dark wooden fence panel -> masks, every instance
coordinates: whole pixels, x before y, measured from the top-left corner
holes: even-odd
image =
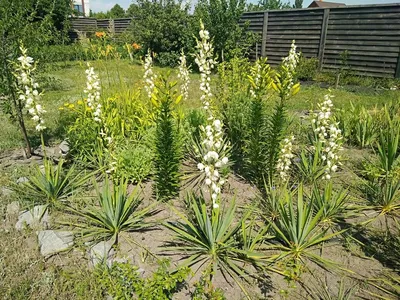
[[[83,18],[72,18],[71,21],[71,29],[69,35],[72,40],[76,40],[78,37],[78,33],[81,32],[85,34],[89,32],[93,32],[97,30],[113,30],[115,34],[120,34],[124,32],[129,26],[131,22],[131,18],[111,19],[105,19]]]
[[[320,68],[324,70],[335,70],[343,67],[351,69],[355,73],[380,77],[400,77],[400,4],[386,5],[354,6],[325,9],[321,8],[313,9],[289,10],[251,12],[243,14],[240,24],[250,23],[248,29],[261,35],[262,45],[259,55],[268,57],[271,65],[277,65],[282,61],[282,57],[287,56],[291,43],[294,38],[298,47],[305,57],[316,57],[319,61]],[[347,60],[343,61],[345,51],[347,55]],[[255,58],[254,53],[251,58]]]

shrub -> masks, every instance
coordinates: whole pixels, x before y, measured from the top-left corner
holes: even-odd
[[[104,290],[112,297],[115,299],[131,299],[135,298],[142,299],[164,300],[173,299],[173,295],[177,292],[187,277],[191,272],[189,268],[181,268],[174,272],[169,272],[170,261],[164,259],[158,262],[159,266],[152,276],[145,278],[141,277],[137,267],[131,265],[127,263],[115,263],[109,268],[106,266],[101,266],[96,269],[96,274],[97,280],[102,288]]]
[[[297,80],[304,81],[310,81],[314,79],[318,71],[318,65],[319,63],[317,58],[307,58],[302,55],[301,55],[299,59],[299,62],[297,70],[296,75]]]
[[[189,14],[189,5],[184,5],[182,1],[168,0],[158,1],[140,0],[128,7],[127,14],[135,19],[131,24],[129,31],[131,35],[131,40],[141,45],[144,51],[150,50],[157,53],[156,59],[158,63],[164,66],[176,66],[178,63],[180,52],[183,49],[185,53],[193,52],[194,46],[194,42],[192,38],[191,22]]]

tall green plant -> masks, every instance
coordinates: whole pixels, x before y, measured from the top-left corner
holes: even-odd
[[[182,97],[173,89],[176,83],[169,83],[166,78],[161,78],[157,88],[157,93],[153,94],[152,100],[157,110],[155,141],[155,171],[154,180],[155,178],[154,192],[158,200],[165,201],[169,200],[178,194],[181,177],[180,169],[182,156],[181,138],[179,132],[179,123],[174,116],[174,108],[181,101]]]

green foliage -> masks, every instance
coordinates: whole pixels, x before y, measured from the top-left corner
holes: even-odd
[[[123,146],[118,146],[115,152],[116,152],[117,163],[116,168],[116,174],[113,176],[119,178],[117,177],[125,178],[130,181],[138,183],[146,179],[152,174],[153,170],[153,164],[154,154],[151,147],[145,142],[141,141],[137,143],[129,143]]]
[[[141,278],[138,268],[126,263],[115,263],[109,268],[106,266],[101,266],[96,269],[97,280],[102,288],[104,290],[114,299],[131,299],[135,298],[140,299],[144,299],[165,300],[172,299],[173,295],[177,292],[187,277],[191,272],[189,268],[181,268],[172,273],[168,271],[170,264],[169,260],[160,260],[158,269],[149,278]]]
[[[58,206],[68,198],[80,192],[90,177],[94,175],[94,173],[89,173],[85,175],[84,172],[76,172],[76,166],[74,165],[66,171],[64,167],[65,162],[61,159],[55,167],[52,160],[45,158],[43,162],[44,166],[43,170],[37,165],[34,174],[29,177],[29,181],[24,184],[25,193],[40,202],[52,206]]]
[[[207,274],[207,272],[204,272],[200,278],[200,281],[194,284],[195,288],[194,292],[191,294],[192,298],[192,300],[225,300],[226,298],[224,295],[223,290],[219,288],[215,288],[209,280],[210,274]]]
[[[303,8],[303,0],[295,0],[295,2],[293,6],[293,8]]]
[[[379,134],[379,125],[376,119],[377,116],[369,112],[365,107],[360,105],[356,106],[351,103],[351,108],[348,110],[343,110],[339,111],[336,115],[338,118],[339,126],[342,131],[343,135],[348,143],[363,148],[369,147],[374,145],[377,138]]]
[[[300,159],[296,163],[297,175],[302,182],[307,183],[311,183],[315,182],[319,179],[324,175],[325,169],[322,164],[321,153],[322,151],[320,143],[316,143],[313,148],[306,148],[301,150],[300,155]]]
[[[235,220],[236,203],[235,199],[231,199],[229,206],[225,209],[213,209],[212,212],[208,212],[204,198],[189,195],[187,200],[189,208],[188,216],[178,213],[181,221],[175,222],[169,222],[164,225],[175,233],[174,239],[168,243],[166,250],[184,254],[187,257],[182,265],[191,267],[198,264],[204,266],[210,276],[210,283],[218,270],[225,276],[232,277],[245,294],[248,295],[238,279],[246,279],[250,275],[245,266],[249,263],[257,263],[261,255],[255,252],[249,251],[240,247],[240,243],[236,236],[244,227],[246,230],[246,220],[249,216],[249,213],[245,213],[239,220]]]
[[[127,15],[135,19],[131,24],[129,31],[132,41],[142,45],[144,51],[150,50],[158,54],[155,58],[157,62],[164,66],[176,66],[182,49],[186,53],[193,52],[194,46],[193,32],[189,12],[189,6],[183,4],[182,0],[165,0],[161,1],[139,0],[129,7],[127,11]]]
[[[153,226],[153,224],[145,222],[146,218],[156,213],[152,205],[138,209],[143,200],[138,197],[138,188],[129,194],[127,187],[127,182],[124,180],[120,180],[113,184],[113,188],[107,177],[101,190],[95,184],[97,195],[96,199],[97,203],[94,205],[88,205],[83,208],[74,208],[70,205],[70,210],[76,215],[82,218],[81,222],[73,225],[82,229],[80,233],[83,239],[95,242],[101,240],[107,240],[112,239],[117,245],[119,236],[122,232],[141,231]]]
[[[269,10],[273,10],[286,9],[291,8],[289,1],[286,3],[285,3],[281,0],[259,0],[258,4],[249,4],[247,8],[247,11],[252,11]]]
[[[297,80],[304,81],[310,81],[314,79],[318,71],[318,59],[316,58],[307,58],[302,55],[301,54],[299,61],[299,63],[297,69],[296,76]]]
[[[228,60],[236,56],[240,56],[248,52],[251,46],[253,46],[257,40],[257,36],[249,32],[246,32],[246,28],[241,28],[238,23],[245,8],[246,0],[200,0],[196,5],[194,13],[194,17],[198,23],[200,19],[209,31],[210,35],[213,39],[214,51],[220,60]]]
[[[118,4],[116,4],[110,9],[109,14],[109,18],[113,19],[120,18],[124,18],[125,16],[125,10]]]
[[[156,95],[153,95],[153,102],[157,110],[155,141],[155,157],[154,161],[155,171],[154,180],[155,178],[154,192],[158,200],[165,201],[169,200],[178,194],[181,176],[180,169],[182,154],[181,139],[179,133],[179,124],[174,117],[174,107],[181,101],[182,97],[177,91],[172,89],[177,83],[170,83],[162,77],[158,83]]]
[[[334,263],[315,253],[315,249],[317,249],[324,244],[329,242],[342,231],[329,234],[328,229],[321,227],[322,218],[324,213],[323,208],[315,210],[312,198],[310,203],[305,203],[304,198],[303,185],[300,185],[297,191],[297,202],[294,198],[294,193],[287,193],[283,195],[286,199],[282,201],[278,207],[278,218],[269,221],[275,237],[276,244],[268,245],[267,248],[279,251],[279,254],[274,255],[271,259],[277,263],[282,264],[286,271],[286,275],[289,279],[298,280],[308,260],[324,268],[333,267]]]

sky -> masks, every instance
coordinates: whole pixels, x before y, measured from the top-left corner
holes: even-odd
[[[106,11],[112,8],[115,4],[119,4],[121,6],[125,9],[129,7],[133,0],[90,0],[90,7],[92,11],[97,12],[102,11]],[[360,5],[377,4],[396,3],[400,3],[400,0],[327,0],[333,2],[339,2],[344,3],[348,5]],[[303,0],[303,7],[307,7],[313,0]],[[259,0],[247,0],[248,2],[257,3]],[[294,3],[294,0],[290,0],[291,3]],[[192,2],[194,1],[196,0],[192,0]]]

